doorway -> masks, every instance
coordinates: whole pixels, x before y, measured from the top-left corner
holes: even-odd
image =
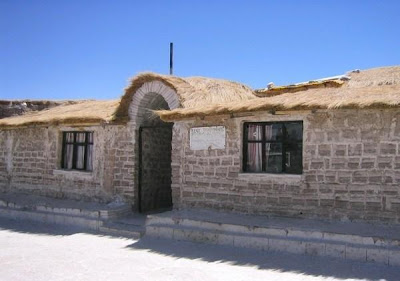
[[[171,152],[172,130],[172,125],[155,126],[145,126],[139,128],[139,187],[138,191],[139,199],[139,212],[146,213],[160,212],[172,209],[171,173]]]

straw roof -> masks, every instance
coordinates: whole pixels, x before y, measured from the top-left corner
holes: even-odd
[[[248,100],[256,98],[252,90],[248,87],[239,83],[218,79],[199,77],[182,78],[174,76],[151,73],[143,73],[133,77],[120,100],[102,101],[89,100],[75,101],[75,104],[65,105],[60,105],[54,108],[46,110],[32,112],[19,116],[0,119],[0,128],[9,128],[32,125],[61,124],[67,124],[116,123],[128,121],[128,110],[134,94],[145,82],[159,81],[175,90],[178,96],[181,107],[188,108],[202,106],[212,103],[217,103]]]
[[[0,128],[10,128],[33,125],[64,124],[85,124],[120,123],[128,120],[128,110],[134,94],[145,82],[159,81],[175,90],[180,102],[180,109],[155,111],[164,121],[170,121],[210,115],[229,114],[242,112],[261,111],[270,110],[275,111],[313,109],[390,107],[400,107],[400,66],[393,66],[348,73],[350,80],[338,78],[317,80],[293,85],[276,87],[254,91],[248,87],[239,83],[224,80],[199,77],[183,78],[152,73],[143,73],[134,77],[125,91],[121,99],[105,101],[83,100],[60,105],[46,110],[29,112],[24,115],[0,119]]]
[[[389,107],[400,107],[400,66],[394,66],[351,72],[346,75],[351,79],[340,84],[342,85],[323,85],[323,87],[308,87],[303,85],[300,90],[297,87],[295,92],[291,92],[291,87],[280,87],[280,93],[269,95],[268,89],[255,91],[258,96],[265,94],[266,97],[262,97],[246,101],[214,104],[192,108],[170,110],[163,110],[155,112],[165,121],[193,118],[197,116],[204,116],[268,110],[275,111],[317,109],[358,108]]]
[[[130,85],[125,89],[125,93],[122,97],[120,105],[117,109],[115,114],[117,118],[128,116],[128,109],[131,101],[134,94],[144,83],[154,81],[160,81],[175,90],[178,96],[182,108],[188,108],[201,107],[210,104],[236,101],[237,102],[256,98],[252,89],[239,83],[225,80],[200,77],[196,77],[182,78],[174,76],[157,74],[155,73],[142,73],[132,78]]]
[[[73,124],[79,123],[82,124],[97,124],[114,120],[114,113],[116,108],[119,104],[119,100],[98,101],[92,100],[83,100],[81,101],[77,101],[72,104],[63,104],[46,110],[29,112],[24,114],[24,115],[0,119],[0,127],[7,128],[35,125],[56,124],[64,123]]]

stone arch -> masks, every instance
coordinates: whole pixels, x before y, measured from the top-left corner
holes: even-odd
[[[153,113],[153,110],[164,109],[174,109],[180,106],[178,95],[174,89],[157,80],[157,81],[146,82],[133,93],[132,99],[128,112],[130,120],[130,126],[134,136],[135,150],[134,148],[135,160],[135,166],[134,170],[135,178],[135,184],[134,189],[136,210],[146,212],[151,204],[156,205],[162,201],[165,196],[166,187],[164,183],[169,174],[169,182],[171,179],[171,160],[173,132],[172,131],[172,123],[166,123]],[[153,173],[151,169],[153,166],[166,171],[164,175],[158,172],[152,177],[148,177],[148,173]],[[150,163],[157,155],[148,155],[152,153],[157,153],[157,150],[160,156],[157,161]],[[172,208],[172,191],[170,182],[168,190]],[[166,159],[169,159],[169,173],[166,167]],[[149,184],[145,181],[155,181],[155,183]],[[164,155],[164,151],[169,151],[169,155]],[[161,169],[158,165],[164,165]],[[163,204],[159,205],[163,208]]]
[[[174,109],[180,106],[178,95],[175,90],[160,81],[151,81],[143,84],[134,94],[129,109],[129,116],[132,123],[138,128],[144,123],[151,113],[148,111],[159,109]],[[169,107],[165,108],[166,104]]]

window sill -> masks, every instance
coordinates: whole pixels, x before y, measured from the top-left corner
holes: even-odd
[[[300,174],[282,174],[262,173],[239,173],[238,177],[240,178],[238,179],[244,179],[251,180],[249,179],[260,180],[270,180],[283,181],[287,183],[299,183],[302,179],[302,175]]]
[[[68,177],[76,177],[88,179],[92,179],[93,177],[93,172],[91,171],[84,171],[72,170],[54,169],[53,171],[53,175],[62,175]]]

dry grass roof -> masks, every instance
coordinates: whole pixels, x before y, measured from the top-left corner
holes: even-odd
[[[271,95],[268,94],[268,90],[260,90],[256,92],[259,97],[264,92],[266,96],[246,101],[214,104],[206,106],[191,108],[156,111],[163,121],[168,121],[192,118],[198,116],[204,116],[256,111],[263,111],[267,110],[276,111],[314,109],[360,108],[387,107],[400,107],[400,66],[393,66],[348,73],[350,80],[344,82],[340,85],[317,87],[307,87],[302,86],[300,91],[297,87],[294,92],[290,92],[290,87],[285,91],[284,87],[280,87],[280,93]]]
[[[121,99],[105,101],[86,100],[76,101],[72,104],[63,104],[46,110],[30,112],[23,115],[0,119],[0,128],[10,128],[33,125],[64,124],[92,124],[125,122],[128,118],[128,109],[134,94],[145,82],[160,81],[175,90],[179,98],[181,107],[173,110],[164,110],[155,112],[164,120],[169,121],[191,118],[198,116],[214,115],[267,110],[292,110],[315,109],[388,107],[400,107],[400,66],[371,69],[359,72],[348,73],[350,80],[344,81],[338,79],[313,81],[306,83],[253,91],[248,87],[239,83],[224,80],[199,77],[183,78],[152,73],[143,73],[134,77],[125,91]]]
[[[178,96],[182,108],[192,108],[205,106],[212,103],[237,102],[248,100],[256,98],[251,88],[239,83],[225,80],[202,77],[196,77],[182,78],[174,76],[157,74],[155,73],[143,73],[136,76],[131,80],[130,84],[125,90],[125,92],[121,100],[121,103],[116,112],[116,117],[127,117],[130,103],[134,94],[144,83],[154,81],[160,81],[175,90]]]
[[[108,123],[123,122],[128,119],[128,110],[134,94],[144,83],[154,81],[160,81],[175,90],[183,108],[198,107],[204,106],[211,103],[217,103],[248,100],[256,98],[252,90],[248,87],[239,83],[218,79],[199,77],[182,78],[174,76],[151,73],[143,73],[133,77],[120,100],[102,101],[88,100],[78,101],[74,104],[68,105],[60,105],[54,108],[47,110],[31,112],[24,115],[0,119],[0,128],[9,128],[33,125],[62,124],[75,124]]]
[[[46,110],[29,112],[23,115],[0,119],[0,127],[7,128],[35,125],[58,124],[95,124],[113,121],[114,119],[114,113],[121,100],[96,101],[94,100],[83,100],[81,101],[77,101],[72,104],[63,104]]]

